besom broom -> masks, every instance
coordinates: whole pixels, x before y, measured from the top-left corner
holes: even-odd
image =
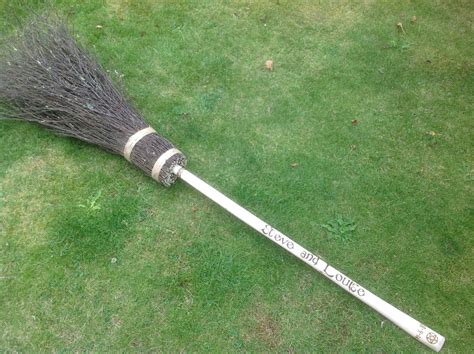
[[[381,299],[324,261],[318,255],[307,250],[269,224],[260,219],[185,169],[186,157],[171,143],[157,133],[127,101],[121,91],[117,89],[106,73],[93,57],[74,40],[65,21],[55,15],[34,15],[33,17],[17,34],[12,42],[2,49],[0,64],[0,101],[3,105],[3,116],[11,118],[20,119],[38,123],[61,135],[73,137],[96,145],[123,156],[153,178],[168,187],[180,178],[255,230],[298,258],[349,293],[375,310],[422,343],[436,351],[441,349],[445,340],[443,336]]]

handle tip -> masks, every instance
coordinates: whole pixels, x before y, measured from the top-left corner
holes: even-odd
[[[438,341],[433,347],[433,349],[437,352],[441,351],[441,349],[442,349],[445,342],[445,337],[441,336],[439,336]]]

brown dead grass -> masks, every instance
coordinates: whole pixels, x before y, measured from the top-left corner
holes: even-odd
[[[269,312],[259,306],[256,310],[256,316],[255,314],[256,324],[255,333],[258,339],[264,343],[270,348],[277,348],[281,343],[281,331],[278,322]]]

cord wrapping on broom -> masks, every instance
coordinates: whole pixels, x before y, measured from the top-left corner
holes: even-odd
[[[172,171],[176,165],[184,166],[182,159],[178,159],[176,162],[171,164],[163,177],[162,173],[161,173],[164,167],[170,159],[174,157],[179,155],[184,156],[181,151],[174,147],[167,150],[160,155],[156,160],[151,170],[151,177],[157,181],[163,183],[163,179],[166,182],[165,185],[171,182],[166,179],[170,177],[173,181],[177,178]],[[136,144],[140,142],[146,136],[154,133],[158,135],[156,131],[150,126],[136,132],[130,136],[123,150],[123,155],[126,160],[132,163],[131,156],[133,151]]]
[[[156,132],[151,126],[148,127],[138,131],[131,136],[130,137],[125,145],[123,154],[126,160],[130,162],[131,154],[135,145],[144,137],[149,134],[156,133]]]
[[[174,148],[172,148],[167,151],[160,156],[156,161],[152,169],[151,176],[151,177],[157,181],[160,181],[160,175],[163,168],[166,164],[168,160],[172,158],[174,156],[182,155],[182,154],[178,149]],[[178,163],[170,167],[172,171],[175,166],[178,165],[182,167],[182,165]],[[175,175],[173,172],[173,176]]]

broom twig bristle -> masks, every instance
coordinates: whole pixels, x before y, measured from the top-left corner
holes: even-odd
[[[4,107],[1,113],[3,117],[20,119],[38,123],[61,135],[73,137],[102,147],[117,154],[122,154],[124,147],[130,136],[149,126],[137,111],[127,101],[123,92],[119,90],[93,56],[76,42],[68,27],[66,21],[56,14],[47,13],[34,15],[8,42],[1,52],[0,63],[0,102]],[[150,175],[156,160],[164,153],[175,146],[158,134],[152,134],[137,144],[131,156],[131,161]],[[160,180],[166,185],[173,181],[169,168],[165,168]],[[173,157],[168,166],[186,163],[183,154]]]

